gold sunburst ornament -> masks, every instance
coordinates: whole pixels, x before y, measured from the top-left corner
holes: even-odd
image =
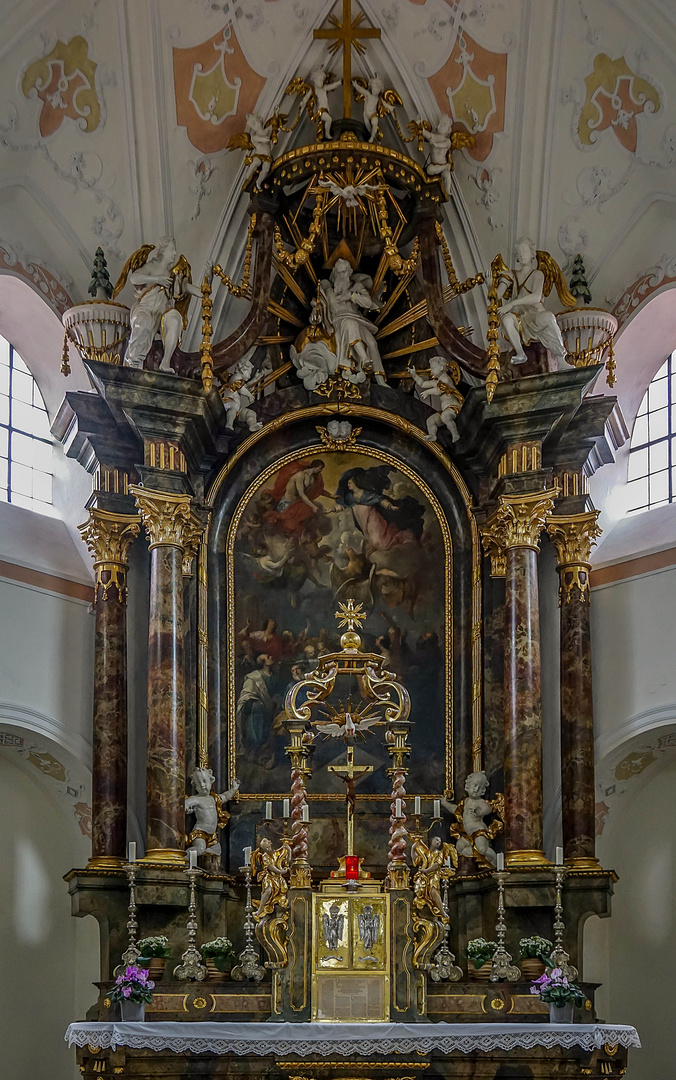
[[[362,624],[366,619],[368,615],[364,612],[362,603],[355,604],[353,598],[349,598],[346,602],[341,602],[335,616],[338,621],[338,628],[346,627],[349,631],[359,630]]]

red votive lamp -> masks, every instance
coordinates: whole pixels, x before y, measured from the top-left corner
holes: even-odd
[[[353,855],[345,856],[345,870],[346,880],[357,880],[359,876],[359,858]]]

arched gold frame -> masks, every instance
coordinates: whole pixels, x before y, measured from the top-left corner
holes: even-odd
[[[470,526],[472,541],[471,624],[472,694],[472,769],[479,771],[482,767],[481,588],[481,550],[478,528],[472,510],[472,498],[468,488],[457,468],[442,448],[436,442],[427,442],[423,431],[404,418],[371,406],[340,402],[306,407],[275,418],[245,439],[222,467],[209,488],[205,500],[206,507],[212,509],[220,487],[232,470],[260,441],[289,424],[315,418],[328,420],[334,417],[363,417],[383,422],[417,440],[435,456],[453,479],[464,502]],[[198,550],[198,678],[197,757],[200,765],[208,766],[208,593],[207,556],[209,523]],[[421,486],[438,516],[443,535],[445,526],[450,540],[450,529],[437,499],[419,475],[411,470],[397,457],[358,443],[349,448],[390,462]],[[263,476],[273,472],[283,463],[314,452],[327,453],[327,446],[321,443],[301,448],[270,465]],[[254,483],[260,487],[263,482],[259,476],[248,488],[239,502],[228,528],[227,548],[233,523],[240,508],[246,506],[253,493]],[[447,789],[452,788],[452,733],[450,743],[447,737],[446,758]],[[232,749],[235,741],[230,739],[228,750],[229,767],[232,772]],[[228,731],[234,724],[234,713],[229,702]],[[451,619],[450,641],[452,637],[452,607],[447,603],[446,619]],[[452,663],[451,659],[451,680],[446,679],[446,693],[452,693]],[[232,690],[232,679],[229,677],[229,695]],[[264,795],[247,796],[260,800]],[[445,570],[450,581],[450,567]]]

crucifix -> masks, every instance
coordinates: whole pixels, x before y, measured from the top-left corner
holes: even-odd
[[[346,749],[347,762],[342,765],[329,765],[328,770],[343,779],[347,786],[346,798],[347,810],[347,849],[346,854],[350,856],[354,855],[354,812],[356,808],[356,799],[354,787],[356,780],[374,771],[372,765],[354,765],[354,746],[348,745]]]
[[[351,118],[352,88],[351,55],[353,47],[359,56],[364,54],[365,46],[360,39],[365,38],[381,38],[381,29],[363,26],[364,15],[362,11],[352,21],[351,0],[343,0],[342,24],[333,14],[328,17],[332,28],[314,29],[314,39],[332,39],[329,49],[330,55],[335,55],[342,46],[343,52],[343,74],[344,118]]]

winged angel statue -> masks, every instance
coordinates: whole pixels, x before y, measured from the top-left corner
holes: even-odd
[[[114,300],[129,281],[134,290],[134,300],[130,309],[131,331],[124,358],[125,366],[141,369],[156,336],[160,332],[164,347],[160,370],[171,373],[170,360],[179,342],[182,331],[187,324],[187,314],[191,296],[201,297],[201,292],[192,282],[190,266],[183,254],[178,257],[175,240],[171,237],[162,237],[157,245],[144,244],[128,258],[113,291]]]
[[[575,307],[576,299],[568,289],[559,266],[548,252],[537,250],[534,242],[529,237],[521,237],[516,241],[513,257],[514,268],[510,271],[503,263],[500,269],[505,284],[500,311],[501,329],[514,350],[512,365],[527,362],[524,345],[536,340],[553,354],[559,367],[565,362],[566,352],[561,333],[554,314],[545,308],[542,298],[548,296],[554,286],[560,300],[566,307]]]
[[[369,133],[369,143],[382,138],[382,133],[380,129],[380,119],[394,111],[396,107],[402,105],[402,100],[396,91],[390,89],[386,90],[379,76],[376,74],[368,80],[362,77],[357,77],[352,80],[352,84],[357,102],[363,102],[363,121]]]

